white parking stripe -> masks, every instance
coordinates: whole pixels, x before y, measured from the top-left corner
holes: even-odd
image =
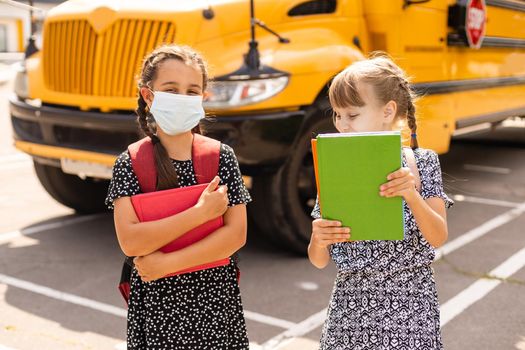
[[[107,304],[99,302],[67,293],[55,290],[51,288],[43,286],[30,282],[11,277],[0,273],[0,283],[8,285],[52,298],[57,300],[64,301],[96,310],[113,315],[126,318],[127,314],[127,310]]]
[[[482,204],[489,205],[507,207],[512,207],[510,208],[518,207],[521,203],[507,201],[499,200],[484,198],[470,196],[458,195],[452,195],[452,199],[455,201],[460,202],[465,202]]]
[[[324,309],[319,312],[311,316],[287,330],[283,332],[272,338],[263,344],[263,349],[278,349],[284,346],[290,342],[296,337],[299,337],[308,333],[314,330],[324,323],[327,315],[327,309]]]
[[[103,303],[75,295],[63,292],[50,288],[2,274],[0,274],[0,283],[8,285],[42,295],[58,300],[67,302],[99,311],[120,317],[126,318],[127,314],[127,310],[126,309]],[[250,311],[245,310],[245,318],[258,322],[285,329],[296,326],[295,323],[269,316]]]
[[[441,326],[444,326],[470,306],[485,296],[502,282],[501,280],[509,277],[525,266],[525,248],[523,248],[489,273],[489,276],[493,276],[502,279],[480,279],[458,294],[441,306]]]
[[[101,213],[103,214],[96,214],[81,216],[77,216],[59,221],[50,223],[43,224],[35,226],[21,230],[17,230],[8,232],[0,233],[0,244],[8,242],[19,237],[35,234],[36,233],[64,227],[92,220],[103,216],[108,214]]]
[[[521,203],[520,205],[490,220],[453,240],[436,250],[436,260],[440,259],[443,256],[452,252],[481,237],[489,232],[515,219],[525,212],[525,203]]]
[[[469,164],[465,164],[464,167],[465,170],[484,172],[492,173],[505,175],[510,174],[511,170],[511,169],[507,168],[479,165]]]
[[[266,324],[285,329],[288,329],[293,327],[297,325],[297,324],[292,322],[273,317],[257,313],[250,311],[244,310],[244,314],[245,318],[257,322]]]

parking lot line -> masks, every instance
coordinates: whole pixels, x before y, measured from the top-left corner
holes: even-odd
[[[270,339],[262,345],[262,348],[266,350],[274,349],[278,349],[285,346],[295,338],[306,334],[314,330],[324,323],[327,315],[327,309],[325,308],[317,313],[312,315],[306,319],[287,330]]]
[[[50,288],[2,274],[0,274],[0,283],[22,289],[58,300],[67,302],[109,314],[120,317],[125,318],[127,317],[127,310],[119,307],[82,297],[68,293],[63,292]],[[280,328],[288,329],[297,325],[292,322],[277,318],[261,314],[251,311],[245,310],[245,318],[254,321]]]
[[[99,302],[67,293],[26,281],[2,274],[0,274],[0,283],[1,283],[18,288],[59,300],[82,306],[116,316],[125,318],[127,315],[127,310],[112,305]]]
[[[516,207],[508,211],[503,213],[475,228],[471,230],[439,248],[436,251],[436,256],[435,260],[441,259],[444,255],[449,254],[454,251],[479,238],[497,228],[515,219],[525,212],[525,203],[521,203]]]
[[[471,164],[465,164],[464,167],[465,170],[483,172],[505,175],[506,175],[511,173],[511,169],[508,168],[498,167],[479,165]]]
[[[265,315],[250,311],[244,310],[244,314],[245,318],[254,321],[266,324],[285,329],[288,329],[293,327],[297,325],[296,323],[284,320],[270,316]]]
[[[524,247],[489,273],[489,276],[495,277],[493,279],[485,278],[480,279],[456,295],[441,306],[441,325],[442,327],[464,311],[470,306],[481,299],[500,284],[502,283],[502,279],[508,278],[525,266],[525,247]]]
[[[513,208],[518,206],[522,203],[499,200],[484,198],[469,196],[462,195],[458,194],[459,195],[453,195],[451,196],[454,201],[461,202],[465,202],[482,204],[489,205],[505,207],[509,207]]]
[[[8,232],[0,233],[0,244],[8,242],[16,238],[30,235],[41,232],[59,228],[92,220],[107,214],[91,214],[93,215],[76,216],[72,218],[69,218],[55,222],[38,225],[24,229],[20,230],[16,230]]]

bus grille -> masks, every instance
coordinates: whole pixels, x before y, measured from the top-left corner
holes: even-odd
[[[94,96],[117,97],[136,97],[135,75],[139,70],[143,57],[154,48],[163,43],[173,43],[175,38],[175,26],[172,22],[149,20],[122,19],[117,21],[102,33],[97,34],[87,20],[76,20],[56,21],[47,24],[44,33],[44,80],[47,88],[59,92]]]

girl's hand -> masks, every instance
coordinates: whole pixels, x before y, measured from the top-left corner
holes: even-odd
[[[341,227],[341,222],[337,221],[328,220],[322,219],[317,219],[312,222],[312,228],[311,243],[318,247],[325,248],[333,243],[348,242],[350,238],[350,228],[346,227]]]
[[[158,279],[174,271],[168,271],[168,268],[165,264],[166,260],[165,254],[159,251],[157,251],[148,255],[139,257],[135,257],[133,260],[137,271],[143,282],[150,282]]]
[[[414,175],[411,172],[409,168],[403,167],[387,176],[388,182],[380,186],[380,195],[388,198],[390,197],[401,196],[408,202],[415,197],[417,193]]]
[[[204,213],[210,220],[223,215],[228,208],[229,201],[227,193],[227,185],[219,186],[220,179],[217,175],[203,192],[200,197],[195,207],[201,208]]]

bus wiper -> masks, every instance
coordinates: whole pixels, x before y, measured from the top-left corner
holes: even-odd
[[[258,42],[255,38],[255,26],[257,25],[279,38],[279,42],[284,43],[289,43],[290,40],[281,36],[269,28],[261,21],[255,18],[254,11],[254,0],[250,0],[250,15],[251,39],[249,43],[249,50],[247,54],[245,54],[242,66],[237,70],[231,73],[215,78],[216,81],[250,80],[273,78],[276,78],[284,76],[289,76],[289,73],[282,71],[266,65],[262,65],[260,61],[260,53],[258,49]]]

